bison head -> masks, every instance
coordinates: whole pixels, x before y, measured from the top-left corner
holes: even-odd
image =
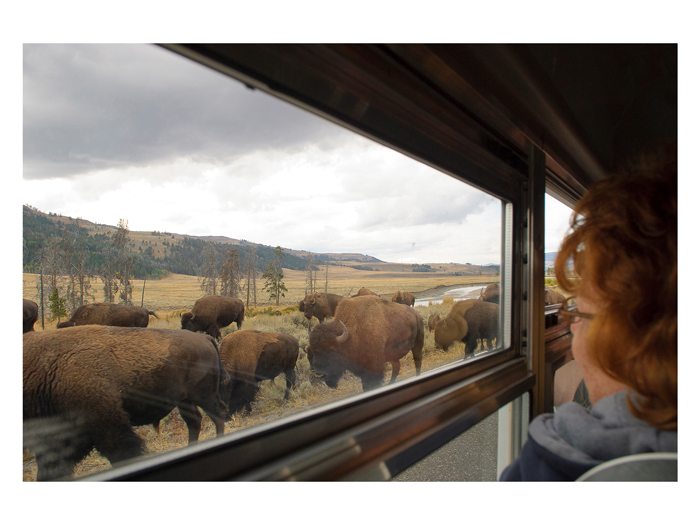
[[[466,320],[459,316],[452,317],[448,315],[448,317],[437,322],[435,326],[435,333],[434,337],[435,341],[435,347],[447,351],[450,345],[455,341],[461,340],[466,336],[468,329],[468,325]]]
[[[316,371],[327,385],[332,388],[337,388],[339,380],[347,368],[346,358],[337,350],[347,341],[349,334],[347,327],[340,321],[334,321],[317,325],[311,333],[307,351],[311,368]]]
[[[191,312],[187,312],[182,314],[181,315],[181,329],[187,330],[195,332],[199,330],[199,323],[195,315]]]

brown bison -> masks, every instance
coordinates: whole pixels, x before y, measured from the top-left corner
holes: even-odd
[[[479,339],[486,339],[488,348],[493,349],[492,340],[498,336],[499,314],[499,307],[495,304],[475,299],[469,299],[455,303],[446,317],[435,324],[435,346],[446,351],[453,342],[460,340],[465,342],[465,359],[475,352]]]
[[[564,302],[567,299],[560,292],[553,288],[545,288],[545,305],[559,304]]]
[[[357,293],[351,297],[355,297],[367,295],[377,296],[379,295],[366,288],[367,287],[362,287]]]
[[[306,295],[304,302],[304,307],[303,311],[306,318],[310,320],[312,317],[316,317],[319,322],[323,322],[326,318],[331,318],[334,316],[337,305],[343,298],[342,296],[328,293],[315,293]]]
[[[57,328],[62,328],[86,325],[99,325],[125,327],[133,327],[144,328],[148,326],[150,314],[157,318],[156,314],[143,307],[110,303],[94,303],[80,306],[74,311],[69,320],[57,324]]]
[[[23,299],[23,333],[26,333],[30,331],[34,331],[34,325],[38,318],[38,305],[34,301]]]
[[[175,330],[130,328],[91,325],[49,332],[30,332],[23,335],[23,410],[25,446],[35,454],[38,467],[37,480],[47,480],[71,475],[74,466],[95,448],[112,463],[139,456],[144,450],[144,444],[131,427],[157,423],[177,406],[189,429],[189,443],[197,442],[200,431],[202,417],[197,407],[201,407],[215,423],[217,435],[223,435],[227,407],[225,402],[230,380],[221,363],[215,341],[208,336]]]
[[[430,333],[434,330],[437,323],[437,322],[441,320],[441,317],[439,313],[435,313],[431,315],[430,314],[428,321],[428,326]]]
[[[235,321],[239,330],[244,322],[245,308],[241,299],[223,296],[211,295],[196,300],[194,305],[190,312],[183,313],[181,316],[181,325],[182,329],[192,331],[203,331],[216,339],[221,339],[221,334],[220,329],[226,327]]]
[[[497,283],[493,283],[488,285],[485,289],[483,288],[481,289],[479,299],[480,301],[484,301],[496,304],[500,304],[500,285]]]
[[[336,388],[343,373],[347,370],[361,378],[364,390],[378,387],[382,383],[386,362],[392,363],[392,374],[390,383],[395,381],[400,369],[400,359],[412,350],[417,376],[421,370],[424,330],[422,318],[412,308],[373,296],[360,296],[345,299],[338,305],[334,319],[330,322],[317,325],[311,333],[307,351],[312,368],[319,373],[329,387]]]
[[[242,409],[250,412],[260,381],[273,379],[283,372],[286,378],[286,387],[284,399],[288,398],[296,380],[295,368],[299,352],[299,342],[293,336],[281,333],[264,332],[256,330],[241,330],[229,334],[221,340],[220,349],[221,359],[224,367],[231,377],[230,396],[228,400],[229,416]]]
[[[396,303],[403,304],[409,306],[414,306],[415,302],[415,297],[412,293],[408,292],[397,291],[393,295],[391,300]]]

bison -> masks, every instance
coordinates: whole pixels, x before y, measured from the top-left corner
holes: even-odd
[[[428,326],[430,333],[434,330],[436,325],[438,321],[440,321],[441,317],[439,313],[435,313],[431,315],[430,314],[428,321]]]
[[[403,304],[409,306],[414,306],[415,302],[415,297],[412,293],[408,292],[397,291],[393,295],[391,300],[396,303]]]
[[[378,295],[367,288],[365,287],[361,287],[357,293],[351,297],[355,297],[367,295],[378,296]]]
[[[305,317],[309,320],[313,317],[317,318],[319,322],[323,322],[327,318],[332,318],[334,315],[338,304],[343,298],[342,296],[328,293],[315,293],[306,295],[304,302],[304,306],[303,310]]]
[[[71,475],[74,466],[95,448],[112,463],[137,457],[144,452],[144,444],[131,427],[157,423],[177,406],[189,429],[189,443],[196,442],[200,433],[202,417],[197,407],[201,407],[215,423],[217,435],[223,435],[227,409],[226,402],[230,380],[221,363],[215,341],[209,336],[176,330],[133,328],[89,325],[49,332],[30,332],[23,335],[23,417],[25,424],[25,446],[35,453],[38,467],[37,480],[47,480]]]
[[[61,322],[57,324],[57,328],[62,328],[86,325],[99,325],[125,327],[133,327],[144,328],[148,326],[150,315],[157,317],[155,313],[143,307],[109,303],[94,303],[80,306],[75,310],[68,321]]]
[[[500,304],[500,285],[497,283],[493,283],[488,285],[485,289],[483,288],[481,289],[479,299],[480,301],[484,301],[496,304]]]
[[[221,340],[220,348],[221,360],[226,371],[231,377],[230,396],[228,400],[229,416],[242,409],[250,412],[260,381],[273,379],[283,372],[286,378],[286,386],[284,400],[288,398],[296,380],[295,368],[299,352],[299,342],[293,336],[281,333],[264,332],[256,330],[241,330],[229,334]]]
[[[307,351],[312,368],[319,373],[329,387],[336,388],[343,373],[347,370],[361,379],[364,391],[380,386],[384,375],[385,363],[390,362],[392,366],[392,373],[390,383],[395,381],[400,369],[400,359],[412,350],[417,375],[420,375],[421,368],[424,333],[423,321],[419,314],[409,307],[391,302],[375,296],[361,296],[345,299],[339,303],[333,320],[316,326],[311,333]]]
[[[545,288],[545,305],[559,304],[564,302],[567,299],[560,292],[553,288]]]
[[[474,353],[479,339],[486,339],[488,348],[492,350],[492,340],[498,336],[499,314],[499,307],[495,304],[475,299],[469,299],[456,302],[445,318],[437,322],[435,328],[435,346],[446,351],[453,342],[459,340],[465,342],[465,359]]]
[[[23,333],[26,333],[30,331],[34,331],[34,325],[38,318],[38,305],[34,301],[23,299]]]
[[[239,330],[244,322],[245,308],[241,299],[223,296],[211,295],[196,300],[192,310],[181,315],[181,325],[182,329],[192,331],[203,331],[216,339],[221,339],[221,334],[220,329],[226,327],[235,321]]]

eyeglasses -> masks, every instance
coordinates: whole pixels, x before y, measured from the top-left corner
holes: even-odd
[[[578,311],[577,298],[573,296],[566,299],[563,303],[558,312],[559,315],[563,317],[570,324],[578,323],[582,318],[591,319],[595,318],[596,314],[585,313]]]

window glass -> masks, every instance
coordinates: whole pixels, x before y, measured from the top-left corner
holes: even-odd
[[[110,462],[187,446],[201,407],[204,413],[199,441],[214,438],[223,399],[225,435],[385,385],[415,377],[420,360],[421,373],[503,348],[502,275],[504,217],[509,221],[510,208],[500,200],[390,149],[158,47],[123,45],[24,45],[23,295],[39,306],[33,332],[24,336],[25,372],[24,480],[37,479],[36,453],[56,459],[47,471],[81,477],[110,467]],[[144,315],[116,313],[116,304],[146,308]],[[210,341],[204,333],[216,338],[221,365]],[[104,329],[91,323],[135,326]],[[219,300],[199,303],[204,296],[218,296]],[[466,326],[481,328],[484,340]],[[92,303],[112,303],[99,310]]]

